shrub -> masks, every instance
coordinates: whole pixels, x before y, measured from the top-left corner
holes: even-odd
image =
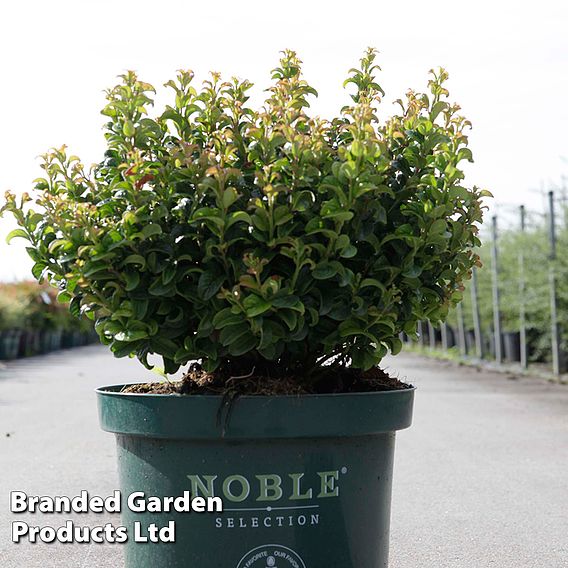
[[[0,330],[24,329],[37,331],[42,330],[78,330],[87,331],[92,326],[85,325],[85,322],[71,316],[68,311],[67,306],[57,301],[55,289],[45,284],[41,285],[34,281],[23,281],[21,282],[0,284]]]
[[[389,349],[396,354],[401,347],[399,332],[414,333],[418,319],[441,320],[461,297],[462,283],[478,259],[472,248],[480,245],[477,225],[482,219],[482,191],[463,186],[462,160],[472,161],[465,132],[469,124],[447,100],[446,71],[431,72],[428,95],[410,91],[393,118],[381,123],[375,109],[384,94],[376,79],[375,51],[369,49],[345,82],[354,88],[351,103],[332,121],[308,116],[309,98],[318,94],[301,76],[301,63],[292,51],[284,51],[263,108],[247,107],[251,83],[234,79],[224,82],[216,72],[196,90],[192,71],[182,71],[168,84],[176,101],[152,119],[148,115],[155,89],[129,72],[107,94],[105,137],[108,145],[104,161],[89,171],[62,147],[43,155],[45,178],[37,180],[37,209],[28,209],[29,195],[19,200],[9,192],[4,210],[13,212],[21,228],[11,234],[29,239],[34,275],[56,284],[76,315],[83,311],[95,320],[100,339],[118,356],[135,355],[147,366],[149,353],[162,355],[168,373],[197,358],[207,370],[255,370],[275,376],[291,375],[309,380],[323,364],[364,369],[377,365]]]
[[[23,320],[22,316],[24,309],[24,304],[21,297],[17,293],[16,286],[4,284],[0,284],[0,332],[3,331],[15,329],[23,327]]]

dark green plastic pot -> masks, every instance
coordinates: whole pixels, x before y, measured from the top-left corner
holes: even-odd
[[[120,482],[123,499],[123,521],[131,535],[126,548],[126,568],[382,568],[388,565],[389,524],[395,432],[411,425],[414,389],[374,393],[305,396],[243,397],[235,401],[229,417],[219,417],[220,396],[122,394],[120,385],[97,390],[101,428],[117,435]],[[224,507],[223,513],[134,513],[127,508],[127,495],[142,491],[148,496],[177,497],[190,490],[193,495],[222,497]],[[163,528],[175,520],[175,543],[135,543],[132,539],[134,522],[141,522],[143,535],[151,522]]]

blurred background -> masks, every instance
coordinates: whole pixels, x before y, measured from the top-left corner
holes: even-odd
[[[563,352],[567,350],[564,327],[568,326],[568,268],[564,255],[568,241],[567,193],[568,149],[564,139],[568,124],[568,107],[564,101],[568,85],[567,4],[550,0],[535,3],[478,1],[474,3],[407,0],[404,4],[380,1],[355,1],[347,3],[289,1],[275,5],[261,1],[192,3],[175,0],[160,4],[146,0],[72,2],[68,0],[4,2],[0,10],[0,48],[4,56],[0,87],[0,107],[3,116],[0,143],[0,203],[4,190],[30,191],[41,171],[37,157],[51,147],[65,144],[87,164],[101,161],[104,145],[101,110],[105,91],[125,69],[135,69],[142,79],[159,87],[180,68],[191,68],[201,80],[212,70],[253,80],[257,101],[262,98],[281,49],[294,48],[304,62],[305,77],[320,92],[312,111],[325,117],[336,115],[349,96],[340,85],[368,45],[380,49],[380,82],[387,93],[380,112],[387,117],[394,109],[392,102],[410,89],[426,89],[429,68],[443,66],[449,71],[451,100],[458,102],[473,125],[469,142],[476,163],[466,165],[467,183],[489,189],[495,195],[484,231],[486,245],[481,252],[485,267],[480,271],[473,290],[470,282],[461,311],[453,314],[448,326],[435,331],[424,323],[421,345],[479,357],[541,363],[560,373],[565,367]],[[19,238],[8,247],[4,237],[15,226],[8,217],[0,221],[0,330],[37,328],[34,312],[42,304],[47,315],[41,327],[63,329],[72,324],[53,306],[48,289],[19,282],[30,279],[30,263]],[[157,96],[157,108],[163,104],[164,89]]]

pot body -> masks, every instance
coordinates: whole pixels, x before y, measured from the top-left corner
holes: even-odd
[[[346,395],[320,395],[296,397],[244,397],[235,401],[229,415],[219,413],[221,399],[210,396],[128,395],[104,388],[98,391],[102,427],[117,434],[123,522],[130,536],[126,549],[126,568],[324,568],[382,568],[387,566],[395,430],[409,426],[411,418],[413,390]],[[146,501],[140,497],[128,503],[128,496],[138,492],[163,498],[182,496],[185,490],[196,496],[219,496],[223,503],[223,512],[132,512]],[[175,543],[142,543],[133,541],[134,534],[147,535],[149,526],[166,527],[174,520]]]

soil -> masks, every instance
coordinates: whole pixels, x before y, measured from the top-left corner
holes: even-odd
[[[253,374],[232,376],[221,372],[207,373],[198,364],[194,364],[180,381],[166,381],[129,385],[123,388],[122,392],[144,394],[219,395],[234,397],[248,395],[294,395],[374,392],[407,389],[413,386],[388,375],[383,369],[376,368],[363,372],[357,369],[331,368],[323,370],[319,379],[312,383],[307,384],[297,377],[273,377]]]

